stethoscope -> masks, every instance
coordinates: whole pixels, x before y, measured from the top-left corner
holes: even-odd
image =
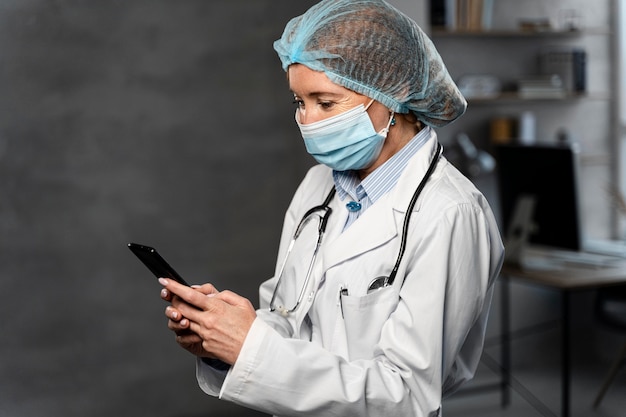
[[[321,205],[313,207],[304,214],[293,235],[287,250],[285,257],[278,274],[278,280],[271,299],[269,308],[271,312],[278,309],[283,315],[294,312],[302,302],[305,293],[312,274],[312,271],[332,209],[328,206],[334,196],[336,191],[333,187]],[[306,276],[296,302],[292,308],[287,308],[283,306],[277,307],[275,304],[277,292],[283,278],[283,273],[288,259],[296,240],[307,223],[315,219],[315,215],[319,218],[318,233],[318,237],[311,261],[308,267]],[[385,287],[391,286],[394,282],[406,249],[409,221],[415,205],[426,183],[433,173],[442,153],[442,145],[438,143],[436,154],[431,162],[427,171],[415,191],[408,206],[403,224],[400,247],[395,264],[389,276],[381,276],[374,279],[370,282],[367,292],[370,293]]]

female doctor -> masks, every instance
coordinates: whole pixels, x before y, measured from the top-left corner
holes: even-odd
[[[275,275],[260,286],[260,309],[256,312],[249,301],[229,291],[219,291],[210,284],[189,288],[163,278],[161,296],[172,303],[166,309],[169,326],[181,346],[197,356],[197,380],[206,393],[266,413],[283,416],[440,416],[442,399],[472,377],[480,357],[492,290],[502,262],[503,248],[493,214],[481,192],[443,157],[433,127],[445,126],[464,113],[466,103],[450,77],[435,48],[416,23],[382,0],[324,0],[288,23],[281,38],[273,44],[283,64],[297,108],[294,114],[308,152],[321,162],[307,173],[286,212]]]

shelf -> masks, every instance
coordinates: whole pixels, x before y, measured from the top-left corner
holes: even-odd
[[[607,100],[610,98],[607,94],[595,93],[592,94],[588,93],[569,93],[562,97],[522,97],[516,92],[504,92],[495,97],[489,97],[481,98],[477,97],[471,98],[467,98],[467,101],[472,104],[512,103],[529,102],[559,102],[581,100],[583,99],[588,100],[592,99],[597,100]]]
[[[475,31],[465,30],[447,30],[442,28],[434,27],[431,33],[431,37],[446,38],[463,37],[486,38],[535,38],[539,37],[556,38],[561,38],[576,37],[585,34],[609,34],[608,30],[604,29],[567,30],[539,30],[535,31],[529,30],[501,30],[497,29],[493,30],[479,30]]]

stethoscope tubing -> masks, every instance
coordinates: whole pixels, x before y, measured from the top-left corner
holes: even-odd
[[[304,223],[308,216],[316,211],[321,210],[327,211],[327,215],[323,216],[318,229],[318,238],[315,249],[313,258],[307,272],[306,277],[297,299],[296,304],[292,309],[287,310],[283,308],[282,314],[289,313],[295,311],[300,304],[302,300],[312,272],[312,268],[314,263],[324,235],[328,219],[332,211],[329,205],[336,192],[335,186],[333,187],[321,205],[313,207],[306,212],[295,231],[287,251],[287,255],[282,265],[279,273],[279,277],[270,302],[270,312],[275,310],[274,302],[276,297],[278,288],[282,279],[287,257],[302,229]],[[432,175],[436,167],[442,153],[442,145],[438,142],[436,152],[424,176],[415,191],[409,203],[403,223],[400,246],[397,258],[393,268],[389,276],[375,278],[370,284],[368,291],[382,288],[393,284],[405,253],[410,219],[413,209],[427,182]]]
[[[411,200],[407,208],[407,211],[404,219],[400,247],[397,259],[393,269],[392,270],[387,281],[387,285],[392,285],[395,280],[396,275],[404,255],[406,248],[410,218],[417,200],[426,184],[428,180],[432,175],[440,158],[442,149],[442,145],[438,143],[437,149],[434,157],[430,164],[428,169],[413,195]]]

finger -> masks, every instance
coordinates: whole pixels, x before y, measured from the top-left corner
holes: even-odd
[[[176,317],[172,320],[179,322],[181,326],[185,327],[185,328],[189,327],[189,320],[198,320],[199,318],[198,314],[203,311],[192,305],[186,302],[176,295],[173,299],[171,306],[173,310],[166,312],[166,315],[174,312],[174,311],[178,313]]]
[[[173,280],[168,279],[164,278],[159,278],[159,281],[163,287],[169,291],[170,293],[179,297],[187,303],[197,308],[202,310],[206,305],[207,296],[201,292],[195,289],[178,283]]]
[[[163,288],[160,293],[161,298],[166,301],[171,301],[172,296],[170,292],[167,289]]]
[[[191,287],[194,288],[194,289],[206,295],[215,294],[219,293],[219,292],[212,284],[208,283],[205,284],[201,285],[195,285]]]
[[[248,299],[233,292],[228,290],[224,290],[216,296],[216,298],[234,306],[250,309],[254,309],[253,305]]]
[[[190,324],[191,324],[189,320],[185,318],[184,318],[179,321],[169,320],[168,319],[167,327],[171,330],[178,334],[179,333],[193,332],[190,328]]]
[[[184,333],[178,334],[177,333],[175,338],[177,342],[178,343],[182,345],[192,345],[197,344],[202,342],[202,340],[197,334],[190,332],[188,333]]]
[[[178,333],[183,332],[190,332],[190,331],[189,327],[190,323],[188,319],[184,319],[180,321],[178,321],[168,320],[167,327],[171,330],[178,334]]]
[[[182,313],[177,309],[171,306],[167,306],[165,310],[165,315],[172,321],[176,322],[180,322],[183,317]]]

